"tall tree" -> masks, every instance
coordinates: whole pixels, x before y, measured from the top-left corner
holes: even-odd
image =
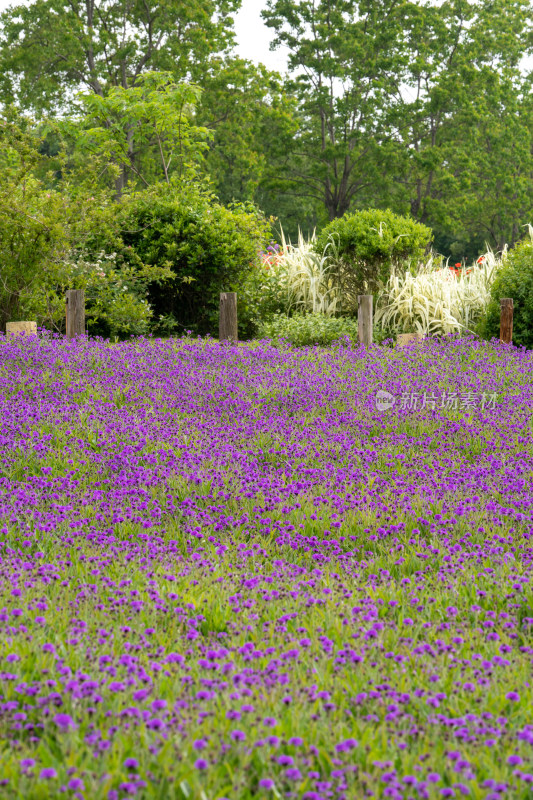
[[[199,87],[191,84],[174,82],[170,73],[158,72],[147,72],[140,75],[135,87],[113,86],[105,97],[90,92],[77,94],[82,113],[77,119],[70,118],[59,123],[59,128],[69,135],[74,150],[105,157],[115,175],[115,187],[119,195],[130,180],[138,187],[145,188],[158,181],[170,182],[171,176],[189,178],[196,174],[204,153],[210,133],[205,127],[195,125],[193,121],[194,110],[201,94]]]
[[[482,184],[491,198],[505,193],[506,212],[499,218],[513,218],[512,230],[525,210],[531,186],[531,122],[526,110],[526,85],[520,77],[519,64],[532,47],[530,1],[526,0],[446,0],[441,4],[400,0],[269,0],[263,19],[275,31],[274,47],[283,45],[289,49],[290,80],[287,88],[296,95],[301,124],[279,185],[285,188],[291,182],[296,192],[322,204],[330,220],[355,206],[386,205],[402,213],[408,212],[446,234],[483,209],[476,197]],[[485,213],[485,226],[496,244],[504,233],[505,225],[498,227],[496,208],[490,223]],[[508,192],[510,174],[514,176],[512,192]],[[504,130],[514,141],[505,140]]]
[[[27,6],[15,6],[3,14],[0,20],[2,36],[0,47],[0,101],[16,101],[22,106],[40,114],[74,113],[86,129],[88,107],[95,123],[92,133],[95,146],[108,141],[110,161],[117,173],[115,189],[119,196],[131,177],[151,182],[165,160],[142,134],[139,114],[146,102],[131,104],[134,91],[145,97],[145,74],[169,74],[169,85],[199,84],[204,100],[198,105],[196,119],[199,127],[207,126],[216,130],[207,158],[207,170],[223,202],[250,200],[272,162],[271,152],[294,127],[279,75],[229,54],[234,41],[232,14],[240,6],[240,0],[70,0],[65,7],[60,0],[34,0]],[[158,99],[159,122],[166,124],[173,115],[168,103],[161,104]],[[154,128],[153,106],[149,115]]]
[[[54,316],[50,303],[53,288],[65,273],[64,262],[74,241],[81,248],[93,229],[101,231],[114,216],[108,213],[109,203],[108,193],[100,191],[94,178],[99,165],[96,159],[79,175],[70,174],[62,183],[61,192],[55,189],[52,175],[63,166],[63,154],[53,157],[41,154],[41,132],[35,121],[9,106],[0,113],[0,331],[7,321],[19,318],[49,320]],[[64,303],[62,299],[60,314],[64,312]]]
[[[255,200],[260,189],[269,178],[272,165],[279,153],[289,150],[297,127],[292,99],[286,95],[280,76],[260,64],[256,65],[240,58],[233,57],[216,61],[215,67],[202,83],[203,91],[196,117],[198,123],[214,131],[214,136],[210,144],[206,162],[207,169],[213,181],[219,199],[223,202]]]
[[[330,219],[343,215],[361,192],[373,184],[379,175],[375,167],[384,116],[397,82],[406,74],[408,56],[404,44],[403,29],[408,0],[269,0],[263,16],[267,25],[275,30],[274,46],[284,45],[289,50],[289,66],[292,76],[287,88],[299,98],[301,126],[293,148],[290,177],[300,194],[322,202]]]
[[[12,6],[0,16],[0,101],[17,102],[21,107],[40,112],[48,112],[66,108],[76,91],[89,90],[103,97],[111,86],[133,87],[145,70],[171,70],[177,79],[198,80],[204,74],[212,54],[229,50],[234,40],[232,14],[239,8],[240,0],[66,0],[35,0],[28,5]]]
[[[465,235],[477,240],[475,245],[483,247],[483,236],[495,246],[516,242],[520,218],[531,209],[532,141],[531,117],[527,113],[527,81],[520,70],[521,58],[531,50],[531,19],[529,2],[502,0],[498,3],[481,0],[448,0],[439,6],[413,6],[406,30],[412,56],[409,63],[407,83],[396,87],[389,117],[393,136],[400,145],[402,155],[396,167],[396,198],[413,215],[456,243],[459,255]]]

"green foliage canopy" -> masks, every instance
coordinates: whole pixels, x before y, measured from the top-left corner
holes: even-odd
[[[238,0],[122,0],[73,0],[67,4],[59,0],[35,0],[28,5],[13,5],[0,16],[2,43],[0,50],[0,92],[5,102],[17,102],[21,107],[39,112],[48,112],[72,108],[75,92],[85,89],[104,97],[112,86],[135,87],[145,70],[172,71],[177,80],[197,81],[207,70],[212,53],[226,52],[234,40],[232,15],[239,6]]]
[[[521,71],[522,60],[533,50],[531,5],[529,0],[454,0],[438,4],[399,0],[269,0],[262,16],[275,35],[274,45],[287,48],[290,74],[286,89],[296,97],[299,129],[285,157],[279,159],[278,189],[286,198],[290,192],[324,210],[330,220],[356,208],[387,207],[432,226],[445,249],[458,257],[475,255],[488,239],[494,249],[516,241],[521,226],[532,217],[531,177],[533,166],[531,77]]]
[[[63,194],[49,187],[34,174],[39,169],[46,171],[50,164],[48,159],[39,153],[39,138],[31,120],[22,116],[14,108],[8,108],[0,117],[0,327],[4,327],[7,321],[23,318],[46,317],[48,310],[48,290],[60,273],[59,262],[68,249],[67,223],[74,209],[80,213],[80,219],[85,216],[78,203],[69,204]]]
[[[237,57],[231,50],[234,41],[233,18],[240,0],[133,0],[74,0],[64,7],[58,0],[33,0],[27,5],[15,5],[0,15],[0,103],[14,101],[38,117],[48,114],[64,119],[62,134],[55,125],[39,148],[40,155],[57,156],[64,142],[68,154],[51,183],[45,175],[46,161],[37,161],[31,173],[48,189],[73,196],[78,181],[83,196],[89,172],[100,176],[102,191],[113,185],[117,195],[178,177],[212,187],[222,203],[251,202],[280,220],[293,239],[359,208],[387,208],[433,227],[436,248],[455,259],[474,258],[489,243],[494,250],[516,242],[533,213],[533,98],[524,60],[533,50],[531,0],[452,0],[438,4],[406,0],[268,0],[263,18],[274,33],[274,45],[287,48],[290,66],[287,79]]]
[[[0,328],[4,328],[6,322],[18,319],[34,319],[40,324],[58,330],[64,330],[65,314],[65,290],[84,289],[86,294],[86,313],[89,331],[116,335],[147,333],[151,310],[146,298],[147,285],[169,276],[168,270],[160,266],[148,268],[125,247],[117,233],[117,207],[112,201],[109,192],[100,191],[94,178],[99,162],[93,159],[88,177],[72,174],[67,167],[64,154],[53,157],[41,153],[42,140],[39,128],[30,118],[21,115],[9,107],[0,119]],[[106,239],[108,250],[102,254],[95,251],[95,236]],[[58,171],[66,174],[58,191],[56,175]]]
[[[208,146],[209,129],[194,124],[193,118],[195,107],[201,95],[200,87],[185,83],[176,84],[170,73],[147,72],[140,76],[135,86],[125,88],[121,86],[111,87],[106,97],[93,93],[80,94],[81,112],[78,119],[67,119],[61,125],[62,131],[72,139],[74,148],[86,153],[92,153],[104,158],[114,173],[116,190],[120,194],[132,176],[137,185],[146,186],[163,179],[168,185],[172,176],[189,179],[197,174],[199,165]]]

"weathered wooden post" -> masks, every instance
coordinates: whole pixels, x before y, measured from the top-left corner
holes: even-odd
[[[370,347],[373,342],[373,295],[358,296],[358,336],[359,344],[364,344],[365,347]]]
[[[504,343],[510,344],[512,343],[513,323],[513,298],[502,298],[500,302],[500,341]]]
[[[73,338],[81,335],[85,335],[85,313],[84,290],[68,290],[66,294],[66,334],[67,338]]]
[[[219,341],[230,340],[236,342],[238,338],[237,299],[237,294],[233,292],[220,293],[219,337]]]
[[[10,336],[22,334],[35,335],[37,334],[37,323],[34,321],[18,321],[14,322],[6,322],[6,335]]]

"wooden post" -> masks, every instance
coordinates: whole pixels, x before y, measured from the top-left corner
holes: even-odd
[[[364,344],[365,347],[370,347],[373,342],[373,295],[365,295],[363,296],[358,296],[358,334],[359,344]]]
[[[68,290],[66,294],[66,335],[69,339],[78,336],[85,335],[85,313],[84,290]]]
[[[6,335],[10,336],[22,334],[37,335],[37,323],[34,321],[18,321],[16,322],[10,322],[6,323]]]
[[[236,342],[238,339],[237,301],[237,294],[233,292],[220,293],[219,339],[221,341],[230,340]]]
[[[513,323],[513,298],[502,298],[500,302],[500,341],[504,343],[510,344],[512,343]]]

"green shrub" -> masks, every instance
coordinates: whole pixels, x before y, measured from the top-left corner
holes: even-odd
[[[485,315],[478,327],[479,334],[487,338],[499,338],[500,328],[500,299],[505,298],[513,298],[513,343],[518,346],[524,346],[529,349],[533,349],[533,228],[530,228],[530,236],[520,242],[504,256],[503,263],[491,287],[491,298]]]
[[[35,169],[48,166],[47,161],[39,152],[40,141],[31,119],[23,118],[15,108],[8,108],[0,114],[0,331],[7,321],[19,319],[35,319],[42,325],[46,304],[36,301],[36,296],[42,294],[42,286],[55,276],[58,259],[63,257],[68,248],[68,240],[64,222],[67,212],[67,202],[59,192],[51,190],[33,175]]]
[[[108,242],[112,241],[116,210],[109,193],[94,186],[90,169],[88,179],[76,169],[64,170],[67,176],[57,188],[57,174],[63,170],[65,154],[61,152],[55,157],[43,155],[43,140],[37,124],[13,108],[7,108],[0,115],[0,331],[9,320],[23,319],[35,320],[40,326],[65,331],[65,290],[84,289],[86,294],[86,317],[90,332],[118,335],[146,332],[151,312],[145,298],[146,286],[143,282],[144,265],[133,263],[128,253],[124,256],[114,246],[100,258],[97,253],[88,258],[84,245],[96,229],[100,238],[105,229]]]
[[[142,265],[132,263],[128,257],[124,258],[120,253],[100,253],[93,261],[82,252],[73,251],[64,263],[64,284],[56,289],[55,300],[59,310],[64,311],[64,296],[67,288],[85,289],[86,319],[89,334],[107,337],[126,337],[132,335],[143,335],[149,332],[152,311],[146,298],[148,281],[154,277],[153,270],[148,270]],[[165,272],[161,270],[161,277],[165,277]]]
[[[341,341],[347,337],[353,343],[357,343],[357,323],[352,319],[340,317],[335,318],[316,313],[305,314],[297,313],[290,317],[284,314],[276,314],[267,321],[260,324],[258,331],[258,338],[270,339],[277,343],[283,340],[295,346],[311,346],[316,344],[324,346],[330,345],[335,342]]]
[[[397,215],[389,210],[371,209],[344,215],[325,226],[317,237],[315,248],[318,253],[328,252],[335,265],[335,274],[343,312],[354,313],[357,307],[357,296],[363,294],[374,294],[385,285],[394,267],[402,265],[408,268],[421,260],[428,251],[432,238],[432,232],[428,227],[409,218]]]
[[[286,287],[280,277],[276,261],[280,256],[279,247],[272,241],[267,250],[259,252],[256,262],[245,274],[237,286],[238,300],[239,335],[242,338],[251,338],[256,335],[260,325],[275,314],[287,312],[287,292]]]
[[[269,237],[270,222],[254,206],[240,204],[227,208],[218,203],[215,198],[191,185],[164,185],[125,197],[118,208],[122,242],[148,270],[165,268],[171,276],[163,280],[155,280],[148,285],[148,300],[152,308],[155,321],[159,321],[165,333],[180,332],[189,329],[195,333],[218,335],[219,295],[221,291],[234,291],[243,277],[257,261],[259,251]],[[100,250],[107,250],[115,244],[97,240],[93,243]]]

